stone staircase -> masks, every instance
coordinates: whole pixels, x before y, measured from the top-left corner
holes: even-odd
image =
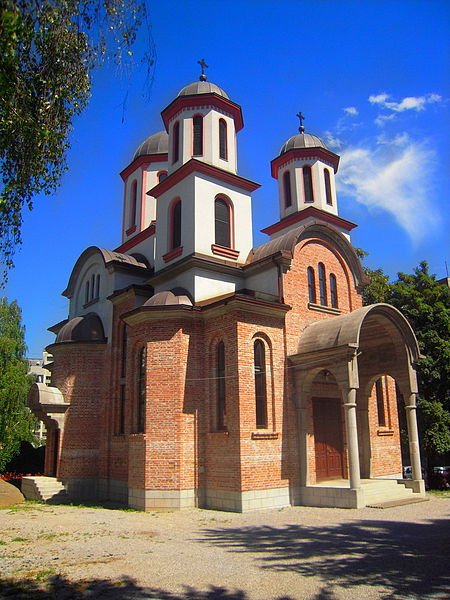
[[[371,507],[382,507],[393,506],[423,501],[425,500],[425,495],[414,493],[412,489],[405,486],[405,484],[395,479],[371,479],[361,481],[361,486],[364,493],[364,497],[365,505]]]
[[[40,501],[51,504],[59,504],[68,503],[70,500],[64,485],[55,478],[43,476],[31,476],[27,477],[23,477],[21,489],[24,496],[27,500],[33,500]]]

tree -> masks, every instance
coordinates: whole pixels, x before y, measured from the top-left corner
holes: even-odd
[[[381,269],[373,270],[366,267],[365,272],[371,280],[363,295],[364,303],[387,302],[399,309],[411,325],[416,335],[422,356],[417,365],[419,392],[418,404],[420,409],[418,413],[422,445],[427,455],[429,465],[433,465],[436,455],[450,451],[450,288],[436,280],[436,276],[429,273],[428,262],[422,261],[412,274],[398,273],[398,279],[392,284]]]
[[[21,323],[21,311],[16,301],[10,303],[4,298],[0,298],[0,472],[19,450],[21,441],[34,441],[33,429],[35,424],[35,420],[26,404],[31,381],[27,375],[27,363],[25,359],[26,346],[24,340],[24,327]]]
[[[21,241],[22,214],[24,207],[32,209],[34,197],[39,194],[52,194],[58,187],[62,174],[67,170],[66,157],[74,118],[86,107],[90,96],[92,70],[109,56],[117,65],[130,66],[137,33],[142,23],[146,21],[146,0],[2,0],[0,9],[0,246],[0,284],[5,282],[8,269],[12,267],[15,248]],[[150,71],[154,61],[154,50],[149,33],[148,51],[142,58]]]

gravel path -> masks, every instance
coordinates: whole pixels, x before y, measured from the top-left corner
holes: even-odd
[[[243,514],[201,510],[145,513],[64,506],[31,505],[15,510],[0,510],[0,598],[42,599],[91,598],[183,600],[301,600],[450,599],[450,499],[432,497],[429,502],[382,510],[366,508],[357,510],[329,509],[298,507]]]

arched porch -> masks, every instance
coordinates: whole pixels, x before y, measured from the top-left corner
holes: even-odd
[[[312,324],[299,336],[298,353],[289,357],[295,372],[296,403],[298,415],[300,470],[299,504],[355,507],[366,506],[369,497],[368,486],[383,474],[372,455],[381,436],[397,436],[399,454],[398,423],[393,414],[379,415],[376,435],[380,438],[378,442],[374,435],[372,390],[376,381],[388,381],[387,377],[394,379],[405,401],[410,455],[413,477],[407,485],[414,493],[424,494],[424,486],[421,471],[416,415],[417,380],[415,366],[420,355],[416,339],[406,319],[393,306],[378,304],[358,309],[351,313]],[[401,462],[400,468],[388,474],[392,478],[401,478]],[[372,414],[368,404],[372,403]]]

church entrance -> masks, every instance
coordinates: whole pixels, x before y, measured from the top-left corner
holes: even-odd
[[[316,481],[320,481],[344,478],[343,443],[340,400],[336,398],[316,398],[313,398],[313,412],[315,447]]]

